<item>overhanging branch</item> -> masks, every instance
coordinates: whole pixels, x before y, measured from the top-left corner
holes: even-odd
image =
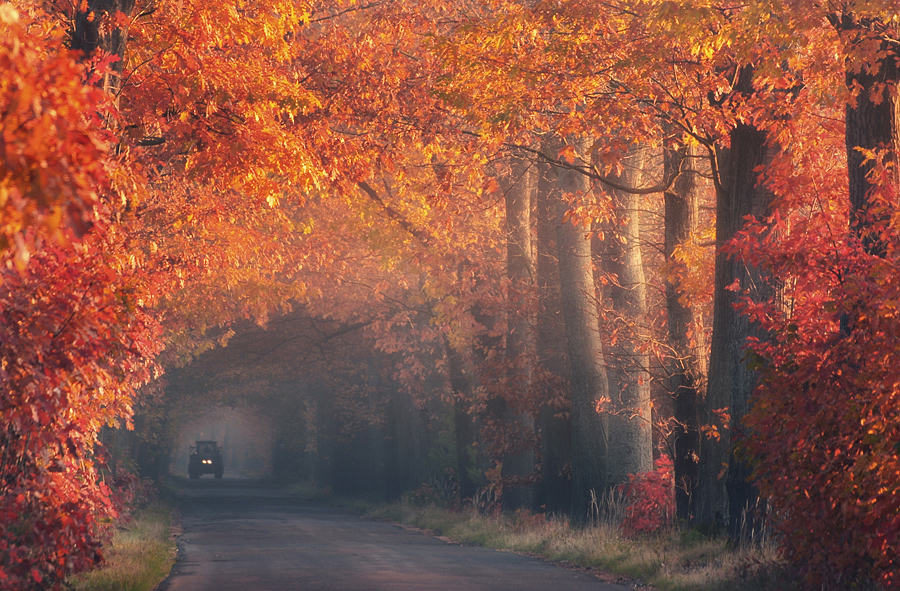
[[[611,188],[628,194],[642,195],[663,192],[671,188],[674,183],[684,170],[685,157],[680,158],[677,170],[656,185],[645,187],[634,187],[621,183],[606,175],[601,174],[591,165],[578,165],[548,155],[537,149],[510,143],[504,143],[505,147],[526,152],[539,157],[542,160],[554,166],[578,172]]]
[[[400,213],[394,209],[384,201],[374,188],[364,181],[358,181],[357,186],[367,194],[375,203],[379,205],[389,218],[393,220],[397,223],[407,232],[425,245],[428,245],[431,241],[431,236],[426,232],[416,227]]]

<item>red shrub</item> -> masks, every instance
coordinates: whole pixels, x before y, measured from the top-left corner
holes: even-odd
[[[667,456],[662,456],[655,462],[656,470],[629,476],[629,482],[619,486],[627,502],[622,529],[627,535],[636,535],[656,533],[671,524],[675,513],[674,474],[672,460]]]

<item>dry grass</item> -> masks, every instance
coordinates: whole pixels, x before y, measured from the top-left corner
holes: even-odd
[[[592,517],[592,524],[583,528],[572,527],[567,518],[519,512],[513,515],[482,515],[471,509],[453,510],[432,505],[422,506],[402,502],[390,506],[373,508],[369,515],[425,529],[456,541],[531,554],[552,561],[596,569],[630,579],[636,585],[648,585],[663,591],[788,591],[793,589],[773,543],[765,540],[744,548],[731,549],[724,538],[711,538],[694,531],[683,532],[673,528],[658,535],[634,539],[624,536],[615,522],[617,515],[615,508],[597,511]],[[597,503],[598,509],[604,506],[602,501]]]
[[[573,527],[566,516],[535,514],[524,512],[503,515],[479,513],[473,507],[449,508],[442,504],[423,504],[412,497],[387,505],[333,496],[328,492],[299,488],[291,491],[298,496],[376,518],[424,529],[454,541],[525,553],[568,565],[593,568],[629,580],[638,588],[652,587],[661,591],[795,591],[796,587],[785,563],[779,558],[775,543],[764,532],[755,534],[752,544],[733,549],[724,537],[711,537],[694,530],[684,530],[673,527],[657,535],[635,538],[625,537],[620,528],[624,515],[624,499],[614,494],[593,500],[587,527]]]
[[[107,561],[101,568],[74,577],[68,582],[74,591],[151,591],[169,574],[175,559],[175,542],[171,533],[171,508],[161,503],[154,503],[134,515],[129,522],[117,530],[106,553]]]

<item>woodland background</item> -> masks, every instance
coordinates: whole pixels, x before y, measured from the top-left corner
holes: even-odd
[[[728,532],[736,542],[766,521],[810,588],[843,588],[857,580],[900,589],[900,291],[898,189],[900,138],[900,17],[893,0],[615,1],[257,0],[14,0],[0,10],[0,588],[47,589],[101,561],[104,530],[137,473],[151,477],[166,471],[175,427],[211,407],[248,407],[271,421],[276,473],[300,475],[347,492],[374,491],[388,498],[408,489],[514,509],[568,512],[575,523],[586,518],[591,497],[655,469],[673,483],[678,518],[688,526]]]

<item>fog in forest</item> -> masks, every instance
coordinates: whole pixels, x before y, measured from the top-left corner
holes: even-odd
[[[167,371],[165,424],[169,435],[167,473],[173,476],[188,478],[190,450],[199,441],[216,441],[224,460],[223,478],[273,478],[279,481],[303,481],[323,490],[395,499],[403,490],[412,490],[455,471],[452,408],[438,400],[423,404],[415,400],[392,380],[393,360],[376,352],[372,342],[364,336],[361,327],[310,317],[301,310],[271,319],[264,328],[254,324],[239,325],[225,346],[216,346],[180,368]],[[212,481],[215,475],[205,472],[199,478]]]
[[[178,476],[186,476],[188,471],[190,449],[199,440],[213,440],[221,447],[224,464],[224,478],[261,478],[271,476],[272,470],[272,426],[270,421],[261,417],[256,411],[246,408],[219,408],[191,418],[182,425],[173,439],[169,468],[169,473]],[[206,474],[203,478],[213,478]]]

